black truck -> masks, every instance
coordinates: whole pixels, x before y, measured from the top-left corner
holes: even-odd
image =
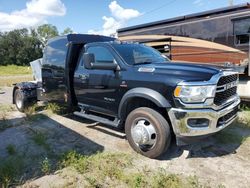
[[[41,78],[35,82],[24,82],[15,84],[13,91],[13,102],[17,107],[19,111],[23,111],[31,104],[38,101],[52,101],[65,104],[73,110],[75,115],[115,127],[124,129],[129,143],[134,150],[150,158],[156,158],[166,151],[170,144],[172,135],[176,137],[177,145],[183,145],[202,137],[218,132],[232,123],[236,119],[240,100],[237,92],[238,74],[229,69],[224,69],[203,65],[172,62],[156,50],[143,44],[127,42],[121,42],[114,38],[95,35],[71,34],[66,36],[59,37],[49,40],[44,50],[43,58],[39,61],[41,68]]]

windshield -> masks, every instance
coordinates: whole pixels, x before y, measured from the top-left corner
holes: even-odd
[[[140,44],[112,44],[112,45],[117,51],[124,60],[130,65],[144,64],[157,63],[162,63],[170,60],[166,58],[165,58],[156,50],[148,46],[147,46]]]

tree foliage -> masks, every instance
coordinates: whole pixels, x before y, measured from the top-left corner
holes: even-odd
[[[60,34],[63,35],[72,34],[74,32],[71,28],[67,27],[68,28],[65,28],[63,32]]]
[[[56,27],[57,26],[54,26],[50,24],[46,24],[42,25],[37,28],[37,32],[40,40],[43,44],[44,46],[48,40],[49,39],[59,35],[59,33]]]
[[[30,31],[30,32],[26,29],[19,29],[21,30],[17,30],[11,31],[7,33],[1,33],[0,38],[0,65],[6,65],[10,64],[21,65],[28,65],[30,61],[32,61],[42,56],[42,45],[41,41],[37,38],[37,33],[33,30]]]
[[[42,57],[43,49],[47,41],[51,38],[59,35],[58,31],[56,27],[50,24],[45,24],[40,26],[36,29],[23,29],[15,30],[8,32],[0,32],[0,65],[7,65],[11,64],[18,65],[22,66],[27,65],[32,61]],[[67,28],[63,31],[67,32],[65,34],[71,33],[70,28]]]

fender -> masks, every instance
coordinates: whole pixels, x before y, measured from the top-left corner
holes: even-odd
[[[162,95],[158,92],[152,89],[140,87],[139,88],[135,88],[130,90],[125,93],[120,102],[118,112],[118,117],[121,118],[124,111],[126,109],[127,103],[129,100],[135,97],[139,97],[144,98],[151,101],[159,107],[166,108],[170,108],[171,106],[167,99]]]
[[[12,102],[14,105],[14,96],[16,89],[20,89],[23,92],[26,99],[33,98],[37,98],[37,95],[36,90],[38,86],[37,87],[37,83],[29,82],[23,82],[15,84],[13,89],[12,96]]]

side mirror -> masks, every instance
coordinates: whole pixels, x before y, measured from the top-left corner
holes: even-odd
[[[83,56],[84,67],[87,69],[92,69],[92,65],[94,61],[95,63],[95,58],[94,54],[90,53],[84,53]]]
[[[87,69],[91,69],[108,70],[119,70],[119,67],[115,60],[112,62],[99,61],[98,63],[93,63],[95,62],[95,58],[94,54],[90,53],[84,53],[83,58],[84,63],[84,67]]]

